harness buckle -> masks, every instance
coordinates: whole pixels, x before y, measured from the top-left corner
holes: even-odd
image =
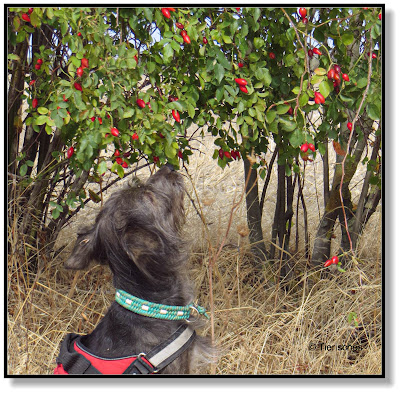
[[[135,360],[132,365],[139,371],[139,374],[150,374],[155,374],[159,372],[159,369],[158,369],[152,365],[152,364],[147,358],[145,353],[140,353]],[[138,373],[135,372],[131,374],[138,374]]]

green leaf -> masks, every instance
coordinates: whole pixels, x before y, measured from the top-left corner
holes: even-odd
[[[221,101],[222,97],[224,96],[224,92],[225,88],[226,87],[223,86],[219,87],[216,91],[216,98],[218,102]]]
[[[231,70],[232,67],[231,64],[226,58],[224,54],[221,50],[217,49],[216,53],[216,57],[219,64],[220,64],[226,69]]]
[[[134,114],[134,109],[130,107],[130,108],[125,109],[123,114],[123,118],[129,118],[133,116]]]
[[[314,71],[316,75],[325,75],[327,73],[326,69],[322,68],[318,67],[320,68],[316,68]]]
[[[163,58],[165,63],[169,63],[171,60],[173,56],[174,52],[172,46],[169,44],[168,44],[163,47]]]
[[[165,153],[168,158],[174,158],[176,155],[177,154],[177,150],[170,145],[166,145],[165,148]]]
[[[225,43],[230,44],[232,43],[232,40],[230,36],[226,35],[222,35],[222,38]]]
[[[304,107],[303,106],[307,105],[308,101],[309,101],[309,97],[307,93],[302,93],[300,97],[299,102],[300,107]]]
[[[368,79],[365,77],[363,77],[357,80],[357,88],[361,89],[365,87],[366,87],[367,83],[368,83]]]
[[[299,147],[304,141],[304,136],[302,132],[302,131],[297,128],[294,132],[290,134],[289,139],[290,144],[295,148]]]
[[[279,117],[279,122],[281,125],[282,130],[289,132],[293,131],[297,127],[297,123],[294,121],[286,119],[282,117]]]
[[[177,111],[182,112],[186,110],[186,106],[184,107],[180,101],[175,101],[168,103],[166,106],[167,108],[172,109],[179,110]]]
[[[28,166],[25,164],[24,164],[20,167],[19,171],[21,176],[25,176],[27,172]]]
[[[154,21],[153,20],[153,14],[152,10],[155,8],[144,7],[143,9],[142,7],[144,15],[146,19],[150,22]]]
[[[333,92],[333,86],[330,82],[326,81],[322,81],[319,86],[319,90],[320,92],[325,98],[328,97],[331,92],[332,90]]]
[[[254,39],[254,45],[255,49],[259,49],[265,45],[265,41],[262,38],[256,37]]]
[[[267,122],[270,124],[275,120],[277,112],[273,110],[271,110],[266,113]]]
[[[256,78],[264,83],[265,86],[269,86],[271,84],[272,78],[268,69],[266,68],[258,68],[256,72],[255,73]]]
[[[354,40],[354,36],[353,33],[349,32],[345,33],[341,36],[342,40],[343,44],[347,46],[352,44]]]
[[[187,105],[188,115],[193,119],[195,116],[195,108],[193,107],[194,106],[188,103]]]
[[[290,105],[282,104],[284,105],[278,105],[277,108],[277,113],[279,114],[283,114],[287,113],[290,107]]]
[[[53,218],[56,219],[60,216],[60,211],[56,209],[53,209],[51,213]]]
[[[369,103],[366,107],[367,114],[371,120],[378,120],[382,117],[381,116],[379,109],[375,104]]]
[[[98,166],[98,171],[100,175],[104,174],[107,170],[107,162],[105,161],[101,161],[101,162]]]
[[[220,64],[216,64],[216,65],[214,69],[215,76],[218,82],[219,84],[223,78],[225,74],[225,70],[223,66]]]
[[[9,54],[8,57],[9,60],[13,60],[20,61],[20,57],[18,55],[14,54]]]
[[[316,75],[316,74],[312,76],[310,81],[312,85],[313,84],[316,84],[322,81],[323,79],[324,81],[324,77],[319,75]]]
[[[293,27],[292,27],[286,30],[286,37],[287,37],[289,42],[293,42],[295,39],[295,31]]]
[[[120,165],[118,165],[117,168],[117,172],[118,176],[122,179],[123,178],[125,173],[124,174],[124,170],[122,166]]]
[[[81,66],[81,60],[77,58],[77,57],[73,55],[73,56],[70,57],[70,60],[75,67],[77,67],[77,68]]]
[[[34,124],[38,125],[42,125],[46,123],[49,118],[47,117],[49,116],[43,115],[42,116],[38,116],[35,120]]]
[[[43,115],[48,113],[49,112],[47,108],[44,107],[40,107],[37,109],[38,113],[39,113]]]

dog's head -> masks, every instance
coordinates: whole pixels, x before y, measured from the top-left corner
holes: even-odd
[[[168,275],[173,267],[170,262],[174,255],[179,260],[178,256],[182,251],[181,227],[184,221],[184,189],[183,180],[180,174],[173,170],[172,166],[166,165],[159,170],[143,184],[137,180],[129,187],[115,192],[106,202],[96,218],[94,225],[84,229],[78,233],[78,238],[70,257],[65,263],[65,267],[71,269],[85,269],[92,260],[109,265],[115,276],[139,274],[149,277],[160,277]]]

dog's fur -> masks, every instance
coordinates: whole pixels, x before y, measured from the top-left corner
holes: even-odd
[[[65,267],[71,269],[84,269],[93,261],[108,264],[113,274],[114,286],[140,298],[153,302],[170,305],[185,305],[193,301],[193,293],[187,275],[187,258],[186,245],[182,238],[181,229],[184,222],[184,189],[182,177],[169,166],[164,166],[143,184],[137,180],[128,188],[122,189],[111,195],[98,215],[93,226],[80,232],[71,256],[65,263]],[[94,331],[82,338],[82,344],[97,355],[107,357],[121,357],[148,351],[165,340],[184,322],[178,321],[161,320],[136,314],[113,302],[106,314]],[[171,374],[186,374],[196,372],[196,362],[203,359],[209,348],[208,339],[197,336],[190,348],[160,372]]]

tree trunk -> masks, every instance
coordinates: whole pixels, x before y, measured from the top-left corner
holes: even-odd
[[[264,242],[261,221],[261,214],[259,200],[257,174],[257,170],[253,169],[248,159],[244,159],[244,168],[245,180],[250,176],[246,189],[247,220],[250,232],[249,234],[249,238],[251,245],[251,251],[257,259],[256,268],[259,268],[264,264],[267,259],[267,253]]]
[[[342,166],[343,156],[337,155],[336,158],[336,164],[330,193],[325,208],[324,214],[319,225],[314,243],[314,247],[312,257],[312,264],[317,266],[330,257],[331,242],[331,238],[336,219],[337,219],[340,213],[339,209],[343,210],[340,197],[340,187],[342,175]],[[342,190],[343,200],[349,199],[351,202],[351,196],[348,186],[356,171],[366,144],[365,139],[361,139],[356,143],[352,157],[348,157],[345,163],[345,173],[343,181]]]

